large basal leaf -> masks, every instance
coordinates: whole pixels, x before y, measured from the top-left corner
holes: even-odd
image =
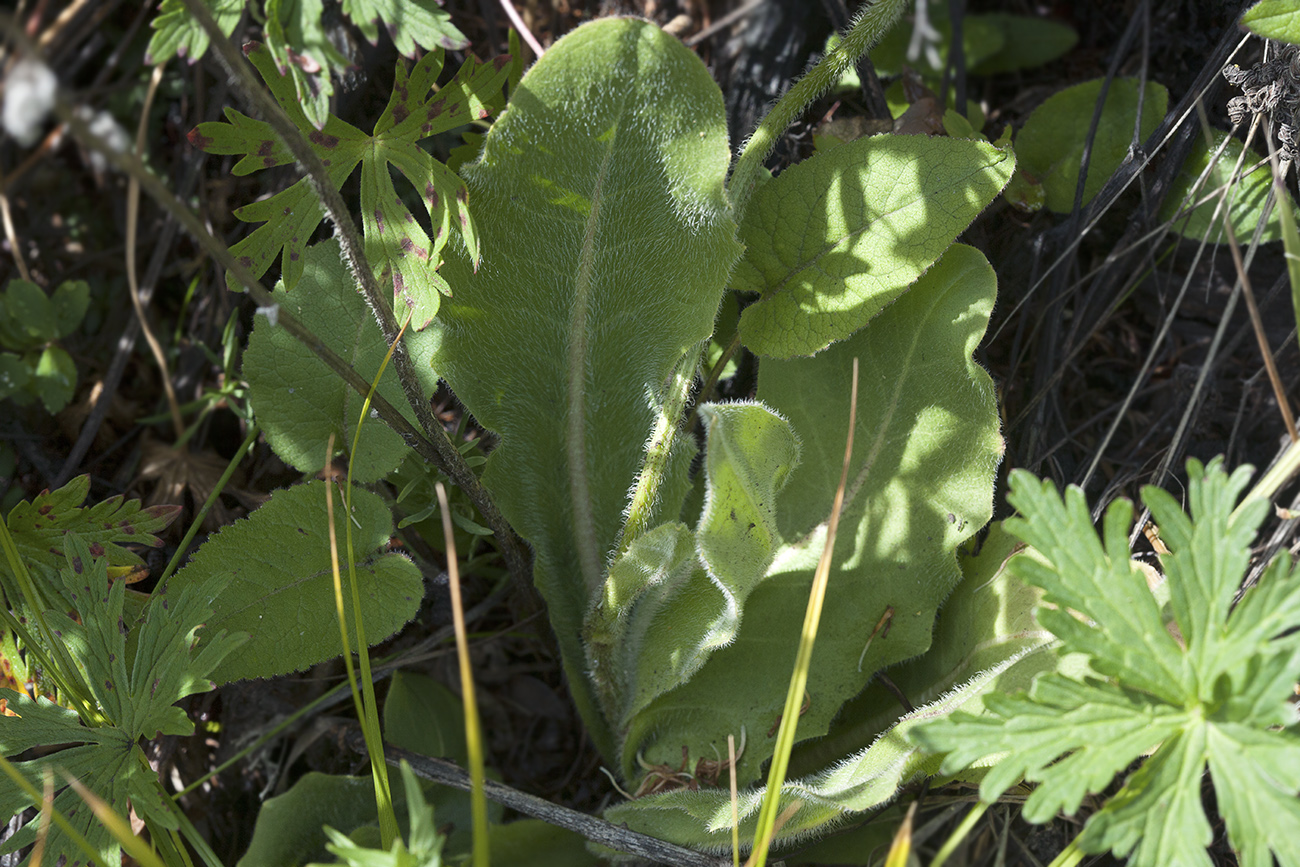
[[[332,577],[324,483],[318,481],[275,492],[268,502],[244,519],[222,529],[202,546],[188,565],[174,576],[169,587],[179,587],[220,575],[225,584],[210,603],[214,613],[207,623],[207,629],[249,633],[249,642],[220,665],[211,677],[219,684],[239,679],[268,677],[300,670],[341,653]],[[353,541],[367,639],[374,644],[392,635],[414,616],[424,594],[418,568],[401,554],[379,552],[392,533],[392,516],[380,497],[356,487],[351,518],[345,514],[340,493],[334,492],[335,524],[341,558],[345,558],[345,522],[353,519]],[[339,564],[345,576],[344,602],[348,615],[352,649],[357,649],[350,594],[346,586],[347,562]]]
[[[249,384],[251,405],[269,443],[280,458],[307,475],[319,472],[325,466],[328,440],[333,434],[336,451],[350,447],[357,424],[363,425],[353,469],[353,481],[364,484],[380,479],[396,468],[410,449],[381,419],[360,417],[363,397],[331,371],[311,350],[263,315],[258,316],[243,359],[243,374]],[[340,260],[337,242],[330,239],[306,250],[300,289],[289,294],[280,283],[275,290],[275,299],[369,382],[373,380],[388,348],[373,317]],[[437,375],[427,362],[432,352],[432,335],[408,332],[405,340],[427,396],[437,387]],[[412,413],[390,363],[378,392],[414,422]]]
[[[955,549],[987,521],[991,514],[993,473],[1002,453],[992,382],[971,356],[984,332],[995,295],[994,275],[981,253],[956,245],[918,284],[856,336],[810,359],[762,362],[758,396],[788,419],[802,442],[802,459],[777,500],[777,527],[786,543],[747,602],[737,640],[715,653],[688,683],[661,697],[636,716],[623,742],[622,767],[634,768],[638,755],[650,763],[678,768],[685,748],[692,762],[726,755],[726,735],[746,736],[748,746],[737,767],[742,786],[752,782],[771,753],[816,562],[820,556],[843,455],[852,358],[861,360],[857,431],[836,554],[807,688],[810,700],[798,730],[801,738],[820,736],[846,700],[861,691],[875,671],[922,653],[929,647],[935,611],[959,581]]]
[[[614,745],[592,697],[580,635],[585,613],[599,592],[664,385],[680,362],[709,336],[728,272],[738,253],[723,186],[729,160],[722,97],[699,58],[648,21],[606,19],[581,27],[550,48],[519,84],[505,113],[488,135],[481,160],[466,169],[485,255],[477,276],[464,256],[451,257],[443,271],[454,291],[435,324],[443,339],[433,363],[481,424],[501,435],[483,478],[503,513],[535,550],[535,580],[548,605],[576,697],[600,748],[612,756]],[[682,475],[690,456],[684,450],[670,474]]]
[[[754,193],[740,232],[748,250],[737,268],[732,287],[761,293],[760,300],[746,309],[739,323],[743,344],[759,355],[778,358],[812,355],[858,331],[924,273],[1007,183],[1016,164],[1012,152],[982,141],[920,136],[885,135],[859,139],[826,151],[788,169]]]
[[[1017,541],[995,523],[978,556],[961,558],[963,581],[945,603],[936,622],[933,650],[890,671],[891,680],[916,709],[906,714],[892,693],[875,683],[845,706],[827,738],[804,744],[792,758],[791,778],[782,789],[782,813],[796,798],[803,804],[780,829],[780,839],[797,839],[839,821],[847,815],[874,809],[895,796],[899,787],[922,774],[937,772],[939,761],[910,742],[909,732],[921,723],[959,710],[982,713],[984,695],[1025,689],[1044,670],[1061,670],[1053,636],[1033,621],[1033,606],[1042,595],[1015,578],[1006,567]],[[606,819],[695,848],[723,852],[730,844],[731,804],[726,788],[693,790],[684,789],[618,805],[606,812]],[[758,786],[740,793],[741,839],[751,839],[765,788]]]

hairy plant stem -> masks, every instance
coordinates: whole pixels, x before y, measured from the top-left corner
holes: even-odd
[[[892,26],[907,4],[909,0],[877,0],[864,4],[842,41],[787,92],[764,118],[743,148],[728,186],[732,198],[734,219],[740,223],[764,162],[774,147],[779,137],[803,112],[815,100],[828,90],[844,73],[854,68],[857,60],[868,52]]]
[[[141,189],[172,215],[195,240],[242,284],[259,306],[275,312],[277,325],[305,346],[363,398],[370,391],[370,384],[315,334],[284,309],[279,309],[275,298],[258,279],[231,254],[225,244],[211,235],[196,215],[155,175],[132,153],[115,150],[93,133],[62,98],[54,107],[59,117],[85,146],[102,154],[113,166],[139,182]],[[407,445],[447,475],[467,494],[496,536],[508,569],[513,579],[531,594],[531,556],[526,546],[501,515],[473,472],[451,443],[442,427],[435,422],[436,436],[428,436],[413,425],[384,397],[376,392],[371,403],[379,417],[397,433]],[[455,457],[455,463],[444,460],[442,449],[437,448],[438,435]]]
[[[665,385],[653,428],[645,446],[645,456],[627,509],[624,523],[616,548],[616,557],[623,555],[634,541],[649,528],[658,501],[658,497],[671,455],[681,434],[691,429],[680,422],[690,397],[694,376],[703,347],[698,347],[682,357]]]
[[[400,328],[385,292],[380,287],[364,253],[363,241],[338,190],[330,182],[325,166],[275,99],[267,92],[247,66],[240,52],[221,32],[202,0],[184,0],[186,7],[206,31],[219,61],[240,91],[255,106],[285,144],[312,187],[335,227],[343,257],[390,347],[397,344],[392,358],[401,386],[429,445],[437,456],[433,463],[449,475],[453,483],[464,491],[495,533],[512,576],[523,585],[531,586],[530,556],[522,540],[514,532],[434,415],[415,374],[413,362],[399,336]],[[409,435],[390,421],[390,425],[409,442]],[[239,270],[231,269],[245,286],[250,285]],[[383,414],[377,394],[374,405]],[[364,395],[369,385],[357,390]]]

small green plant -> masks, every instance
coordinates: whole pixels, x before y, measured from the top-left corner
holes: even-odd
[[[77,377],[75,362],[57,342],[73,333],[81,324],[89,305],[90,289],[86,281],[65,281],[50,295],[29,280],[13,279],[0,297],[0,360],[0,400],[9,399],[22,406],[39,399],[49,413],[57,413],[67,405],[74,395]]]
[[[993,382],[973,359],[996,298],[996,278],[981,252],[953,242],[1009,182],[1018,161],[1006,136],[992,143],[963,121],[960,138],[886,135],[847,141],[772,176],[761,167],[776,136],[893,24],[906,3],[886,0],[867,6],[837,48],[786,96],[732,161],[720,91],[697,56],[650,22],[621,18],[593,22],[560,39],[520,81],[510,58],[468,63],[439,89],[440,50],[398,70],[395,92],[370,135],[311,105],[307,66],[289,53],[288,4],[266,3],[267,43],[246,52],[287,118],[260,122],[228,109],[228,123],[200,124],[189,140],[211,152],[238,155],[241,174],[301,159],[313,178],[237,213],[262,225],[226,255],[225,265],[258,296],[259,312],[242,365],[250,407],[276,454],[307,475],[331,461],[330,441],[349,451],[363,400],[335,372],[378,376],[395,310],[413,326],[374,396],[389,428],[365,417],[351,462],[357,482],[396,482],[416,524],[432,513],[416,502],[435,471],[455,478],[482,513],[457,522],[472,534],[491,524],[504,551],[513,527],[532,549],[532,578],[546,600],[576,703],[605,761],[635,798],[607,810],[610,820],[700,849],[731,846],[726,742],[736,736],[741,828],[752,837],[787,689],[779,676],[790,668],[839,480],[854,361],[860,362],[855,440],[825,611],[800,719],[793,777],[779,789],[785,841],[818,834],[845,815],[877,807],[938,762],[906,740],[909,729],[1060,666],[1049,635],[1026,620],[1034,597],[989,554],[967,558],[963,547],[989,519],[1001,443]],[[277,491],[266,505],[209,539],[166,590],[204,595],[208,632],[246,633],[247,643],[203,674],[215,682],[288,673],[339,653],[323,482]],[[363,488],[333,526],[351,523],[367,639],[381,641],[414,616],[424,589],[417,568],[385,547],[393,528],[391,503]],[[420,415],[441,379],[498,441],[488,456],[466,457]],[[431,158],[421,141],[499,110],[503,84],[511,98],[459,178]],[[742,348],[757,359],[755,399],[689,407],[698,382],[712,383]],[[327,205],[359,165],[363,235],[350,230],[347,209],[328,206],[340,238],[308,246]],[[870,682],[886,666],[919,707],[907,714]],[[267,805],[264,842],[274,854],[299,826]],[[410,449],[444,442],[446,464],[422,477]],[[390,179],[396,167],[422,202],[413,212]],[[283,278],[273,294],[254,285],[279,258]],[[157,34],[182,45],[180,19],[166,19]],[[358,859],[403,858],[389,847]],[[694,474],[697,421],[704,452]],[[393,286],[392,303],[366,285]]]
[[[978,762],[993,762],[980,786],[981,799],[989,803],[1022,779],[1038,784],[1024,806],[1024,817],[1035,823],[1078,811],[1085,797],[1103,791],[1136,760],[1142,764],[1087,822],[1075,845],[1086,852],[1112,851],[1138,867],[1211,865],[1206,849],[1214,836],[1202,802],[1203,775],[1207,765],[1229,841],[1244,865],[1300,865],[1300,741],[1295,732],[1294,684],[1300,665],[1300,573],[1283,551],[1249,589],[1241,590],[1253,539],[1270,506],[1262,497],[1236,505],[1251,472],[1244,466],[1228,477],[1218,460],[1205,467],[1193,460],[1188,463],[1190,518],[1167,491],[1147,486],[1142,495],[1171,554],[1161,557],[1167,577],[1168,613],[1129,553],[1132,504],[1118,500],[1107,509],[1099,539],[1082,492],[1071,487],[1063,501],[1053,486],[1022,471],[1012,473],[1010,501],[1024,516],[1006,521],[1007,528],[1033,549],[1011,560],[1012,573],[1045,593],[1036,618],[1061,641],[1061,652],[1083,654],[1092,670],[1082,678],[1046,673],[1026,695],[986,695],[982,717],[959,712],[916,729],[913,736],[933,751],[946,752],[941,772],[960,773]]]

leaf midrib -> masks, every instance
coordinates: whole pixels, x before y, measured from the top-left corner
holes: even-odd
[[[604,184],[609,174],[617,131],[617,126],[607,140],[604,156],[595,181],[574,283],[574,298],[570,316],[567,361],[566,420],[566,447],[570,494],[574,512],[575,541],[585,586],[590,594],[602,585],[601,557],[597,544],[585,439],[586,428],[585,409],[586,369],[589,350],[588,309],[591,302],[596,236],[600,221]]]

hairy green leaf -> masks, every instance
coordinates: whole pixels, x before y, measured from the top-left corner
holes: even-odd
[[[651,23],[628,19],[605,19],[579,28],[549,49],[515,89],[509,108],[488,134],[482,159],[464,170],[475,202],[486,257],[477,275],[465,256],[452,256],[443,271],[456,290],[436,322],[442,340],[433,363],[478,421],[502,437],[482,478],[509,521],[535,549],[535,582],[547,601],[576,697],[600,748],[613,755],[613,740],[592,698],[580,635],[584,616],[600,591],[622,517],[666,383],[709,336],[728,273],[738,251],[723,189],[728,157],[722,97],[699,58]],[[683,449],[668,475],[683,478],[691,456]]]
[[[922,774],[934,774],[939,761],[909,742],[909,733],[924,722],[960,709],[979,714],[985,695],[1027,686],[1039,672],[1060,668],[1053,636],[1033,623],[1032,606],[1039,593],[1017,580],[1005,566],[1016,542],[995,523],[978,557],[962,557],[963,582],[945,603],[936,622],[933,650],[890,671],[891,682],[917,707],[906,714],[891,691],[876,683],[846,705],[826,738],[804,743],[792,758],[792,775],[802,778],[788,780],[782,790],[782,813],[798,799],[802,805],[788,817],[779,834],[784,841],[803,838],[852,814],[874,809],[895,796],[900,786]],[[730,842],[731,799],[725,788],[701,788],[697,791],[681,790],[615,806],[605,814],[611,821],[708,851],[725,851]],[[741,793],[741,839],[751,839],[764,788],[760,786]]]
[[[1084,150],[1095,109],[1106,81],[1098,79],[1073,86],[1053,95],[1034,111],[1014,141],[1021,170],[1042,184],[1046,197],[1046,207],[1058,213],[1068,213],[1073,209]],[[1126,158],[1133,139],[1139,104],[1143,110],[1137,134],[1140,142],[1152,133],[1166,113],[1168,98],[1166,87],[1150,81],[1140,95],[1137,79],[1119,78],[1110,82],[1092,146],[1081,205],[1087,205]]]
[[[977,250],[956,245],[918,284],[858,334],[811,359],[782,362],[765,360],[760,368],[758,397],[789,420],[802,443],[803,459],[777,498],[777,527],[784,544],[746,603],[737,640],[715,652],[690,681],[657,699],[634,719],[623,744],[623,772],[633,774],[637,758],[677,768],[685,746],[692,762],[725,755],[727,734],[747,735],[748,745],[737,769],[742,786],[752,782],[770,754],[815,565],[820,556],[843,455],[852,358],[861,360],[857,431],[838,544],[808,686],[811,702],[800,723],[800,738],[821,736],[844,702],[860,691],[875,671],[923,652],[929,645],[936,608],[959,581],[955,548],[989,520],[993,472],[1002,453],[992,383],[970,356],[983,335],[995,293],[994,274]]]
[[[855,333],[917,280],[1008,182],[1015,165],[1014,154],[985,142],[921,136],[884,135],[858,139],[822,153],[791,167],[753,194],[740,234],[748,249],[733,279],[734,288],[761,292],[761,298],[745,310],[739,323],[743,344],[759,355],[781,358],[813,354]]]
[[[363,427],[353,465],[354,482],[366,484],[382,478],[396,468],[410,451],[398,434],[377,418],[360,418],[364,398],[339,378],[307,347],[270,321],[274,311],[258,316],[243,359],[243,374],[249,384],[249,400],[268,441],[279,457],[305,474],[315,474],[325,467],[329,437],[334,435],[336,452],[349,449],[358,423]],[[354,287],[340,259],[336,240],[316,244],[306,251],[300,291],[288,293],[278,284],[275,299],[369,382],[373,380],[388,349],[373,316]],[[408,334],[404,338],[427,397],[437,388],[437,373],[428,365],[433,348],[432,334]],[[380,383],[378,392],[413,422],[414,418],[390,363]]]
[[[213,599],[209,628],[245,632],[251,637],[237,657],[227,658],[212,676],[218,683],[247,678],[260,678],[297,671],[341,653],[331,567],[324,482],[316,481],[275,492],[269,501],[244,519],[222,529],[204,544],[189,563],[174,576],[169,586],[183,586],[221,575],[222,587]],[[375,644],[391,636],[415,615],[424,593],[419,569],[401,554],[379,552],[392,533],[392,516],[381,498],[363,489],[354,488],[352,515],[345,514],[341,494],[335,491],[334,508],[340,559],[345,558],[345,522],[353,520],[353,542],[367,638]],[[353,650],[357,647],[350,594],[345,583],[344,596]],[[345,576],[348,568],[345,560],[339,565]]]
[[[1167,628],[1144,575],[1130,563],[1127,539],[1133,507],[1124,501],[1107,508],[1101,540],[1097,537],[1081,490],[1069,488],[1064,504],[1052,485],[1018,471],[1011,475],[1011,501],[1025,516],[1006,523],[1043,556],[1015,560],[1015,573],[1046,591],[1037,619],[1059,637],[1066,650],[1083,652],[1096,676],[1081,679],[1052,674],[1039,678],[1028,695],[986,697],[987,716],[976,718],[959,713],[921,729],[915,736],[930,749],[948,752],[942,768],[954,772],[974,762],[1000,756],[981,784],[981,798],[991,801],[1021,778],[1040,783],[1025,805],[1024,817],[1039,822],[1077,811],[1086,795],[1107,789],[1115,775],[1150,753],[1142,766],[1086,825],[1078,841],[1084,852],[1112,851],[1138,867],[1212,864],[1205,848],[1213,839],[1200,794],[1207,763],[1215,786],[1216,801],[1242,865],[1300,865],[1300,808],[1300,739],[1289,728],[1295,719],[1290,700],[1300,656],[1300,636],[1292,630],[1300,615],[1300,574],[1283,553],[1235,605],[1255,533],[1269,506],[1263,498],[1233,508],[1250,475],[1246,467],[1227,477],[1217,460],[1206,469],[1189,460],[1191,518],[1168,492],[1149,487],[1142,493],[1172,554],[1164,556],[1173,622]]]
[[[271,52],[262,44],[248,47],[247,55],[267,83],[275,97],[326,165],[331,183],[340,188],[359,164],[361,168],[361,211],[366,254],[373,267],[393,285],[396,306],[410,309],[415,330],[422,329],[437,312],[440,294],[450,290],[437,270],[453,227],[460,235],[476,264],[480,249],[466,205],[466,185],[418,144],[421,139],[488,116],[509,71],[508,57],[483,65],[470,57],[450,83],[433,91],[443,60],[442,49],[426,55],[409,71],[399,61],[393,93],[371,136],[331,115],[320,130],[305,115],[291,80],[278,72]],[[240,220],[266,223],[230,249],[259,278],[281,254],[285,288],[292,290],[303,272],[303,251],[325,212],[305,177],[285,191],[235,211]],[[212,153],[245,155],[232,170],[237,176],[291,162],[292,156],[269,125],[227,107],[227,123],[202,123],[190,133],[191,144]],[[434,232],[432,239],[398,196],[390,174],[390,166],[400,172],[421,196]]]
[[[589,665],[607,716],[621,729],[652,700],[689,679],[715,650],[734,640],[746,598],[764,576],[782,542],[776,523],[776,497],[798,460],[798,442],[787,421],[761,405],[742,403],[700,407],[707,434],[705,505],[695,535],[680,523],[665,524],[639,537],[610,568],[603,594],[588,616],[586,638]]]

